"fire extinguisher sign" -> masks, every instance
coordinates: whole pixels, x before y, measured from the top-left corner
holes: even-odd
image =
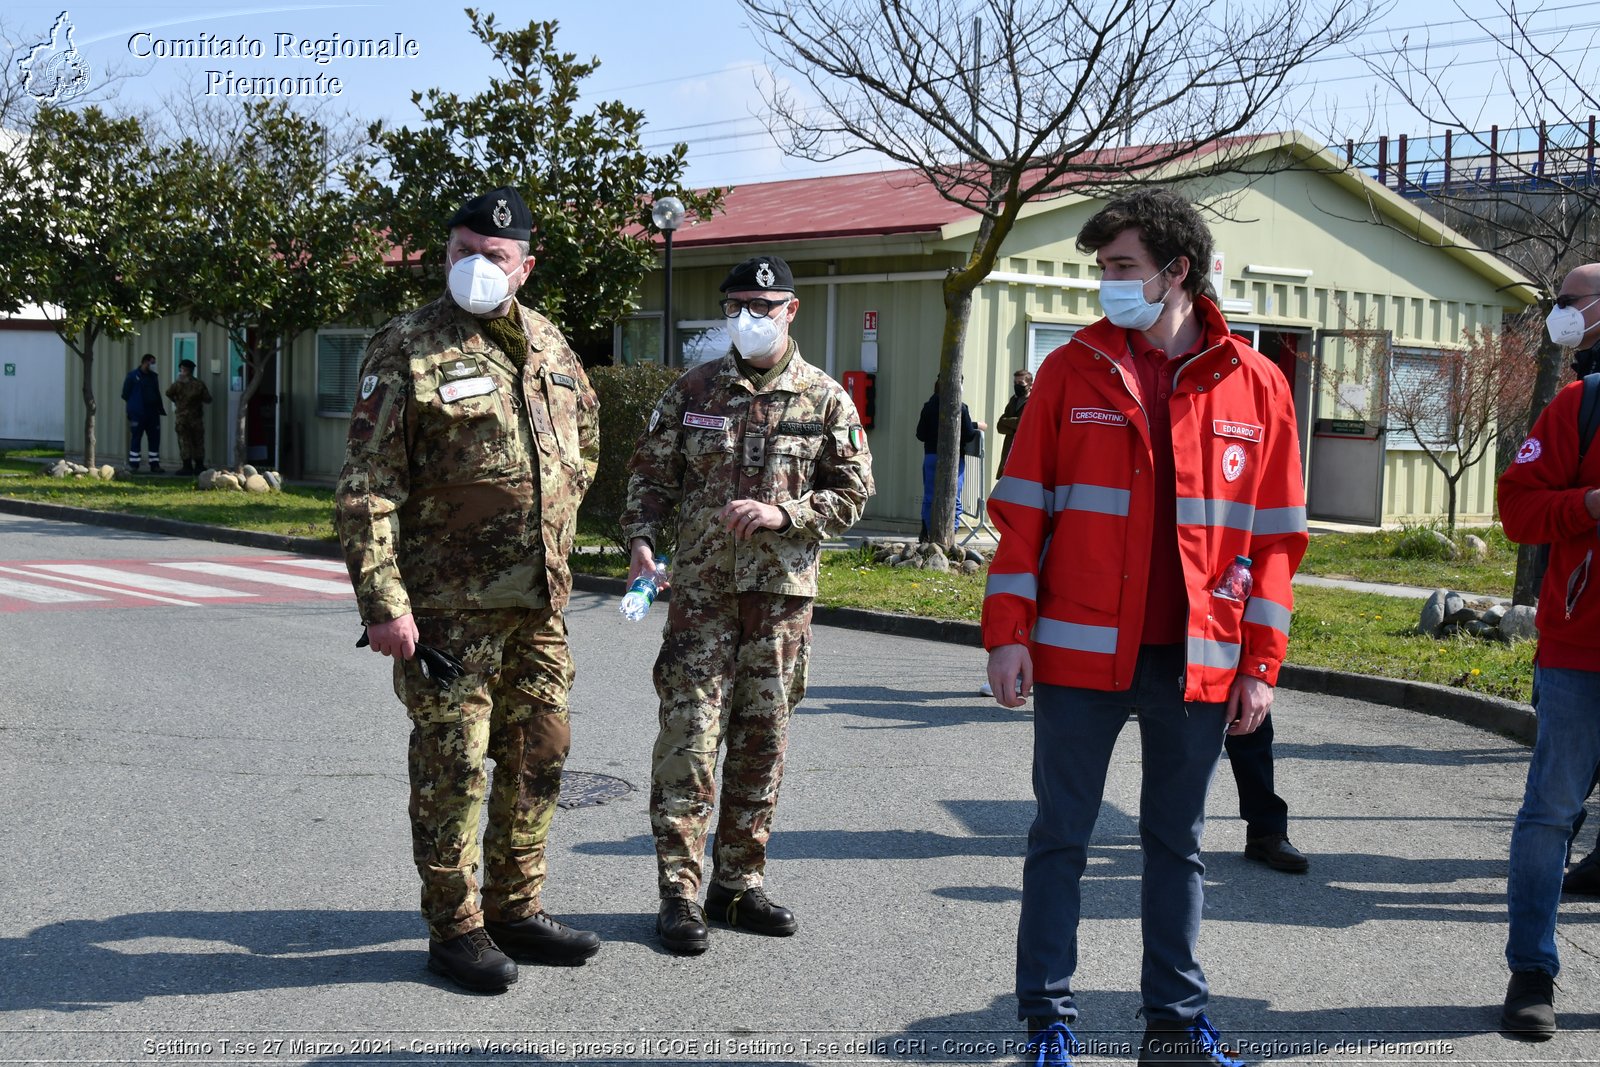
[[[878,312],[874,310],[868,310],[863,313],[863,340],[876,340],[878,325]]]

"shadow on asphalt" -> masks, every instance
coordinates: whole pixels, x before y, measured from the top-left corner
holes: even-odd
[[[975,674],[969,694],[944,691],[922,692],[877,686],[810,686],[796,713],[804,715],[835,714],[850,715],[877,721],[858,725],[845,724],[845,728],[864,730],[891,729],[919,729],[983,723],[1012,723],[1028,720],[1032,707],[1010,710],[999,707],[992,699],[977,694],[977,685],[983,679]],[[952,706],[949,700],[967,698],[968,702]]]
[[[78,1012],[149,999],[356,984],[420,983],[453,992],[462,991],[426,970],[426,929],[416,911],[267,910],[141,912],[99,920],[73,920],[41,926],[24,937],[0,939],[0,1011],[40,1010]],[[633,912],[563,915],[562,919],[595,931],[606,941],[654,944],[654,912]]]

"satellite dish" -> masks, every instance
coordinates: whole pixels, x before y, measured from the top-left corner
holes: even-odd
[[[676,229],[681,225],[686,213],[683,203],[676,197],[668,196],[656,199],[652,211],[652,219],[657,228],[664,231],[671,231]]]

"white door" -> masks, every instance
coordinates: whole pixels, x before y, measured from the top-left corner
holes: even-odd
[[[61,445],[65,436],[65,372],[68,353],[63,342],[52,330],[0,329],[0,440]]]

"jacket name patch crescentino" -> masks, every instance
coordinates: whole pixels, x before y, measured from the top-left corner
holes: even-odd
[[[1215,435],[1220,436],[1232,437],[1258,443],[1262,440],[1264,430],[1262,426],[1239,422],[1235,422],[1224,420],[1213,420],[1213,431]]]
[[[689,427],[707,429],[726,430],[729,424],[728,417],[711,415],[686,411],[683,416],[682,424]]]
[[[1098,424],[1114,426],[1127,426],[1128,418],[1120,412],[1109,409],[1085,408],[1073,408],[1071,412],[1071,422],[1075,424],[1082,423]]]

